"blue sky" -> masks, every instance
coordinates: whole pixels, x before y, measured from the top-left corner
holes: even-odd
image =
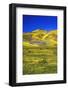
[[[57,30],[57,16],[44,16],[30,15],[24,15],[22,16],[23,20],[23,24],[22,22],[23,26],[22,24],[23,28],[22,26],[23,30],[23,32],[32,32],[33,30],[40,29],[47,30],[48,31],[53,30]]]

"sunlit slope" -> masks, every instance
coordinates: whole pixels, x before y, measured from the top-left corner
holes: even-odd
[[[23,63],[24,61],[23,66],[23,74],[25,75],[34,74],[32,75],[37,74],[45,74],[43,73],[47,74],[52,73],[50,74],[55,73],[57,73],[57,30],[51,30],[51,31],[36,29],[38,30],[33,30],[32,32],[24,33],[23,36],[23,43],[22,41],[23,49]]]
[[[29,42],[25,42],[27,41],[23,42],[23,45],[27,47],[38,47],[38,45],[36,44],[32,44]]]
[[[47,33],[47,31],[38,29],[37,30],[33,30],[32,33],[32,38],[38,40],[42,40],[42,37],[46,35]]]
[[[46,45],[50,46],[48,45],[52,46],[56,46],[57,44],[57,30],[53,30],[47,33],[47,34],[42,37],[42,41],[43,40],[47,43],[49,43]]]
[[[46,30],[42,30],[38,29],[37,30],[33,30],[33,31],[29,33],[25,33],[23,34],[23,38],[24,42],[23,45],[28,47],[32,46],[30,47],[34,46],[32,47],[36,46],[34,47],[40,47],[38,46],[43,47],[48,46],[53,47],[57,45],[57,30],[52,30],[48,32]]]

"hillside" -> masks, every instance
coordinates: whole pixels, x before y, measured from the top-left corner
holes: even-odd
[[[23,66],[23,74],[25,75],[29,74],[27,75],[32,74],[45,74],[43,73],[47,74],[52,73],[50,74],[55,73],[57,73],[57,30],[52,30],[48,32],[46,30],[42,30],[38,29],[36,30],[31,31],[33,32],[28,32],[23,34],[23,39],[24,41],[22,42],[23,46],[23,63],[24,61]]]
[[[33,30],[33,31],[29,33],[28,31],[28,33],[24,33],[23,36],[24,42],[24,46],[29,46],[27,47],[34,46],[32,47],[36,46],[34,47],[39,46],[41,45],[41,47],[48,46],[56,46],[57,44],[57,30],[53,30],[48,32],[46,30],[42,30],[38,29],[37,30]],[[28,44],[27,45],[27,43],[28,43]]]

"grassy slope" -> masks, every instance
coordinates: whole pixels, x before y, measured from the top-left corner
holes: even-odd
[[[40,31],[36,31],[31,33],[24,34],[24,38],[25,40],[23,44],[24,46],[23,50],[24,48],[24,55],[23,59],[24,57],[23,62],[24,62],[23,67],[23,74],[36,74],[51,73],[56,73],[57,71],[57,52],[56,43],[51,42],[53,41],[56,42],[58,41],[54,39],[56,38],[55,35],[56,37],[56,32],[53,31],[51,32],[46,33],[44,32],[43,31],[42,29],[40,33]],[[45,42],[44,44],[38,44],[32,42],[38,41],[40,41],[38,40]],[[33,38],[32,40],[30,39]]]

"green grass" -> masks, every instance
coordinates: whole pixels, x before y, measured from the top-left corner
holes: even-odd
[[[48,48],[50,47],[46,48],[36,48],[32,47],[34,48],[31,48],[27,47],[29,48],[25,47],[23,48],[24,52],[23,55],[24,55],[23,60],[22,64],[23,62],[23,68],[22,66],[23,70],[23,74],[25,75],[32,74],[43,74],[47,73],[45,74],[50,73],[57,73],[57,48],[56,47],[52,48],[54,47],[50,48],[52,47]]]

